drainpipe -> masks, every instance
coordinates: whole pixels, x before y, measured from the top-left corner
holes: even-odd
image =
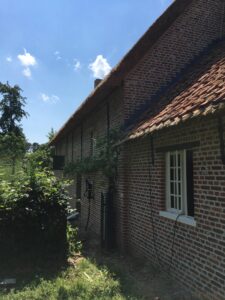
[[[80,150],[80,160],[84,159],[83,158],[83,124],[81,124],[81,128],[80,143],[81,145]]]
[[[223,39],[225,31],[225,27],[224,29],[225,23],[225,1],[223,0],[222,3],[223,1],[222,5],[222,9],[221,14],[222,12],[221,23],[220,38]]]
[[[72,153],[71,158],[73,163],[74,159],[74,131],[72,134],[72,148],[71,146],[72,150],[71,148]]]
[[[107,137],[109,141],[109,137],[110,125],[110,106],[108,102],[106,104],[107,118]]]
[[[225,165],[225,149],[224,138],[223,125],[223,121],[222,116],[219,116],[218,119],[218,131],[219,137],[220,147],[221,159],[223,164]]]

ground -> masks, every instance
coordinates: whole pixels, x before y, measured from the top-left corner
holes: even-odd
[[[157,265],[155,266],[145,260],[131,257],[126,255],[122,256],[116,252],[112,253],[102,252],[95,242],[88,240],[87,251],[83,253],[96,261],[98,266],[107,266],[107,269],[116,276],[114,277],[119,281],[122,293],[126,299],[160,300],[201,300],[196,297],[191,296],[191,294],[186,291],[179,285],[173,281],[170,274],[161,271]]]
[[[135,300],[148,299],[153,300],[157,299],[164,300],[195,300],[191,296],[184,293],[182,289],[173,282],[168,274],[161,273],[159,269],[145,262],[141,262],[128,257],[121,256],[117,253],[112,253],[102,252],[98,247],[85,243],[83,253],[69,258],[67,264],[57,265],[48,264],[30,269],[24,266],[17,268],[13,271],[0,271],[0,278],[3,278],[4,272],[9,277],[17,277],[17,286],[13,290],[2,288],[0,291],[0,300],[40,300],[44,299],[55,300],[66,300],[79,299],[83,300],[112,299],[121,300],[126,299]]]

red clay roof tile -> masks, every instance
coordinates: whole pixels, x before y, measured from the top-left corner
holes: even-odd
[[[183,120],[183,121],[199,115],[205,115],[210,112],[212,113],[219,109],[225,108],[225,42],[220,42],[216,47],[207,54],[205,54],[199,62],[190,67],[181,79],[173,86],[155,103],[150,104],[148,110],[144,115],[139,123],[128,135],[128,139],[139,137],[148,132],[148,133],[166,126],[174,125]]]

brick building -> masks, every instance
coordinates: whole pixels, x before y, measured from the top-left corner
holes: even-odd
[[[123,128],[123,137],[119,143],[120,151],[117,184],[117,192],[113,199],[113,225],[117,248],[131,255],[143,257],[153,262],[157,260],[158,264],[180,281],[183,286],[210,299],[225,299],[225,146],[224,142],[225,120],[225,38],[225,0],[176,0],[149,29],[105,79],[96,86],[94,90],[60,130],[52,142],[56,150],[56,155],[65,156],[66,163],[90,156],[93,148],[93,137],[105,136],[111,128]],[[88,217],[89,203],[86,198],[85,184],[87,177],[93,184],[93,198],[90,203],[90,229],[101,237],[104,230],[104,224],[101,204],[102,196],[108,189],[108,182],[100,172],[74,177],[74,186],[70,188],[75,203],[77,198],[81,199],[81,223],[84,227]]]

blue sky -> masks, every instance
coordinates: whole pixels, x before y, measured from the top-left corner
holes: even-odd
[[[18,84],[23,90],[23,96],[27,97],[26,109],[30,115],[23,123],[24,131],[29,141],[42,143],[47,141],[46,135],[52,127],[57,131],[93,89],[94,77],[102,77],[109,72],[110,68],[114,67],[154,21],[172,2],[172,0],[117,0],[111,1],[101,0],[1,0],[0,19],[1,44],[0,51],[0,82],[9,81],[10,85]]]

